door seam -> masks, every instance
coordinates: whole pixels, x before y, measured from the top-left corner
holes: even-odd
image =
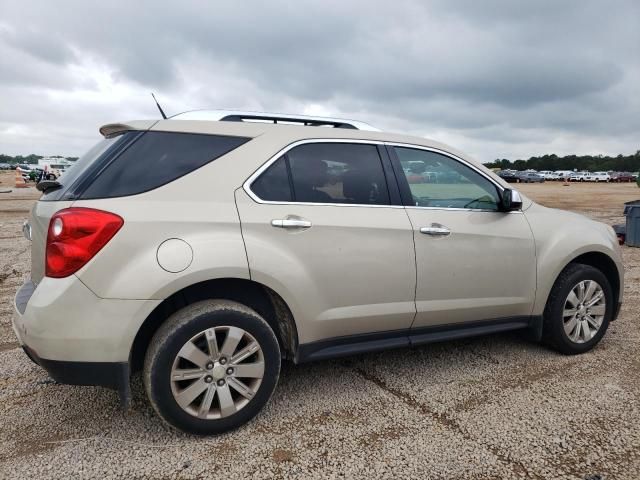
[[[413,301],[414,305],[414,316],[411,323],[409,327],[409,331],[412,329],[417,317],[417,297],[418,275],[417,253],[416,246],[415,232],[415,228],[406,207],[403,207],[403,211],[404,211],[411,227],[411,235],[413,247],[414,259],[414,297]]]
[[[237,202],[237,194],[239,190],[243,190],[241,186],[234,191],[233,199],[234,197],[234,204],[236,208],[236,212],[238,217],[240,233],[243,244],[249,277],[250,280],[252,280],[252,274],[248,254],[246,243],[244,236],[243,227],[240,213],[239,208]]]

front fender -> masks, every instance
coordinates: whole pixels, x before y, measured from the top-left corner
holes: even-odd
[[[588,253],[597,253],[604,254],[614,262],[618,271],[621,293],[623,285],[623,265],[616,236],[610,227],[602,223],[594,221],[576,213],[543,207],[535,204],[524,213],[533,233],[536,246],[537,291],[532,314],[539,315],[543,313],[547,300],[555,281],[564,268],[578,257]]]

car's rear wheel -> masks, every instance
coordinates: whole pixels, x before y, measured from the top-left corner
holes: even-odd
[[[144,369],[144,383],[150,402],[160,417],[171,426],[186,432],[203,435],[220,433],[238,427],[253,418],[269,400],[276,386],[280,370],[280,350],[274,333],[266,321],[254,311],[240,303],[224,300],[207,300],[190,305],[172,315],[154,336],[146,355]]]
[[[614,311],[613,292],[609,282],[604,274],[599,270],[589,265],[577,264],[571,264],[560,274],[554,285],[546,306],[544,314],[544,336],[548,344],[564,354],[574,354],[583,353],[592,349],[603,338]]]

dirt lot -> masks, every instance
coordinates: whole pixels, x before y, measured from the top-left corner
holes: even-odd
[[[19,349],[10,326],[13,294],[29,271],[29,248],[21,233],[21,224],[37,195],[33,188],[0,195],[0,478],[140,477],[157,478],[300,478],[321,477],[372,478],[379,477],[432,478],[575,478],[640,479],[640,334],[636,307],[640,293],[640,249],[623,248],[626,271],[625,303],[621,314],[597,349],[580,357],[564,357],[511,333],[299,366],[285,365],[278,389],[264,413],[243,429],[217,438],[196,438],[166,430],[147,405],[138,378],[134,382],[134,406],[128,413],[120,412],[115,392],[99,388],[66,386],[53,383],[42,369],[32,364]],[[549,183],[516,186],[541,204],[577,211],[608,223],[622,223],[622,202],[640,198],[640,190],[633,184],[576,184]],[[0,177],[0,192],[13,178],[5,174]]]

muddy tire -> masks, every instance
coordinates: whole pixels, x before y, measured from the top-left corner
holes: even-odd
[[[589,265],[577,264],[569,264],[558,277],[551,291],[544,313],[543,339],[548,345],[564,354],[577,354],[587,352],[597,345],[604,335],[614,312],[614,298],[611,286],[605,275],[599,270]]]
[[[277,338],[268,323],[253,310],[239,303],[226,300],[206,300],[189,305],[170,316],[153,337],[145,358],[143,379],[148,398],[156,412],[168,425],[185,432],[202,435],[218,434],[238,427],[249,421],[266,405],[275,389],[279,377],[281,358]]]

